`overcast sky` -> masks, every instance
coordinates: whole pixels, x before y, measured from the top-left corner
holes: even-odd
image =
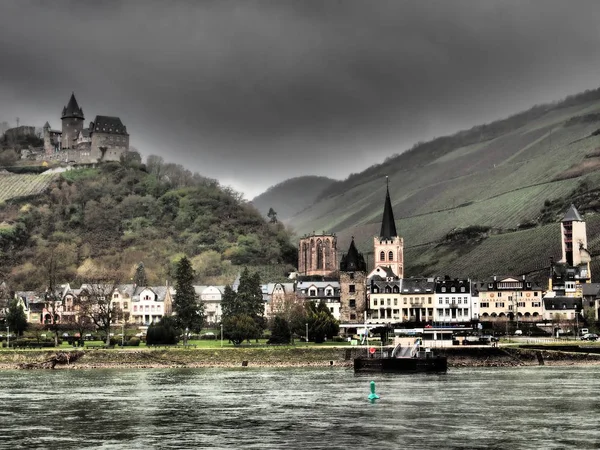
[[[120,116],[131,136],[131,142],[143,155],[156,154],[236,188],[249,199],[288,177],[312,174],[342,179],[407,148],[412,144],[500,118],[528,107],[600,86],[600,1],[484,1],[415,0],[411,1],[280,1],[84,1],[0,0],[0,121],[42,126],[45,121],[60,129],[60,113],[73,90],[89,124],[96,114]]]

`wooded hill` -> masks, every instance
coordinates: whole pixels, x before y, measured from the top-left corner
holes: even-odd
[[[385,193],[385,177],[389,175],[391,195],[398,231],[405,241],[405,263],[407,276],[446,275],[480,278],[497,274],[537,274],[544,278],[550,255],[560,260],[560,229],[558,222],[572,201],[588,221],[588,242],[593,258],[593,267],[597,266],[600,243],[595,232],[600,230],[595,213],[600,211],[600,118],[600,88],[570,97],[560,102],[538,106],[503,120],[416,145],[408,151],[390,158],[342,181],[333,183],[321,193],[313,205],[287,220],[297,235],[323,230],[338,233],[338,250],[346,251],[351,236],[355,236],[359,250],[370,256],[372,252],[372,239],[379,231]],[[595,281],[600,281],[600,266],[593,272]],[[276,211],[280,204],[272,204]]]
[[[199,284],[231,283],[246,264],[258,269],[265,280],[283,279],[296,263],[297,253],[288,233],[280,223],[268,224],[253,206],[242,200],[241,195],[228,188],[221,187],[218,182],[189,172],[180,166],[163,163],[161,158],[151,156],[147,165],[132,161],[102,164],[95,168],[73,170],[50,176],[36,175],[5,175],[6,186],[0,177],[0,186],[10,187],[16,195],[4,195],[0,204],[0,280],[8,281],[12,289],[36,290],[44,286],[47,260],[58,257],[61,281],[71,282],[77,279],[77,269],[91,262],[122,271],[123,283],[130,280],[138,263],[144,262],[149,284],[162,284],[173,275],[174,264],[183,253],[188,256],[197,272]]]

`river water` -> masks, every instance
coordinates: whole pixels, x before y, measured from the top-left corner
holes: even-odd
[[[600,448],[600,367],[543,367],[452,369],[445,375],[355,375],[352,370],[337,368],[301,369],[268,369],[264,368],[214,369],[0,371],[0,449],[48,448],[57,449],[367,449],[529,449]],[[372,404],[367,400],[372,378],[381,399]]]

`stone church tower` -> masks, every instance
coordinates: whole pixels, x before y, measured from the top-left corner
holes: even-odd
[[[298,267],[299,276],[310,276],[315,275],[324,276],[328,276],[333,272],[337,270],[337,237],[333,234],[315,234],[301,238],[299,242]]]
[[[359,253],[352,238],[350,246],[347,253],[343,256],[340,265],[340,322],[345,323],[363,323],[364,319],[364,314],[367,309],[366,283],[367,271],[367,267],[363,255]]]
[[[386,195],[382,221],[380,235],[374,237],[374,258],[375,266],[383,266],[391,268],[395,275],[400,278],[404,278],[403,249],[403,240],[397,233],[389,192],[389,182],[386,188]]]
[[[71,149],[75,148],[79,134],[83,130],[84,120],[84,116],[82,108],[80,108],[75,98],[74,94],[73,92],[66,107],[64,107],[61,115],[62,125],[62,149]]]

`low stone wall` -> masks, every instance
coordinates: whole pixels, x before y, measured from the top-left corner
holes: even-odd
[[[354,358],[358,356],[366,356],[366,349],[343,347],[273,347],[265,348],[184,349],[180,348],[156,349],[107,350],[101,349],[85,350],[83,355],[74,363],[67,365],[57,365],[56,368],[146,368],[179,367],[321,367],[326,366],[352,368]],[[448,367],[502,367],[545,364],[554,365],[581,364],[600,364],[600,354],[580,353],[549,350],[524,349],[516,347],[452,347],[437,350],[436,354],[448,356]],[[35,366],[51,359],[56,355],[56,351],[30,350],[0,351],[0,369],[15,369],[24,364]]]

